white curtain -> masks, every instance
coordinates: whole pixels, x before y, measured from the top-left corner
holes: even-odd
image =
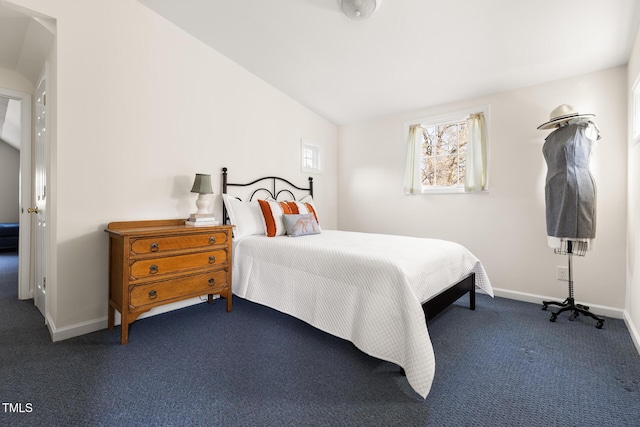
[[[485,118],[483,113],[472,114],[467,120],[468,136],[466,162],[465,187],[465,192],[473,192],[482,191],[487,188],[487,166],[486,143],[487,140]]]
[[[421,173],[420,169],[421,159],[421,146],[423,141],[422,128],[419,124],[409,126],[409,131],[407,147],[407,154],[405,170],[404,185],[404,194],[420,194],[422,191]]]

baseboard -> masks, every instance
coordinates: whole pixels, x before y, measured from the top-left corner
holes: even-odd
[[[157,315],[187,307],[205,302],[207,302],[207,298],[205,295],[202,300],[201,297],[196,297],[181,301],[173,303],[160,306],[153,309],[140,315],[136,320],[140,320]],[[120,313],[115,312],[114,323],[116,325],[120,325],[121,321]],[[105,324],[105,329],[107,326],[107,319],[105,316],[104,320]],[[215,299],[219,298],[219,295],[214,295],[213,297],[215,301]]]
[[[34,292],[33,290],[29,290],[26,294],[26,296],[22,295],[19,295],[18,299],[21,300],[25,300],[34,299]]]
[[[60,341],[86,334],[107,328],[107,316],[71,325],[60,328],[56,328],[55,324],[49,316],[47,319],[47,323],[53,342]],[[206,297],[203,299],[197,297],[157,307],[141,315],[137,320],[139,320],[182,308],[202,303],[207,301]],[[121,321],[121,315],[116,311],[115,316],[115,325],[119,325]]]
[[[544,301],[552,300],[553,301],[558,300],[558,298],[533,294],[513,291],[504,289],[494,288],[494,294],[499,297],[528,302],[536,304],[540,304]],[[625,317],[623,308],[622,309],[594,304],[589,303],[590,311],[597,315],[619,319],[624,319]]]
[[[56,327],[54,322],[49,315],[46,321],[53,342],[61,341],[67,339],[104,329],[106,326],[106,320],[96,319],[75,324],[59,328]]]
[[[638,352],[640,355],[640,334],[639,334],[637,329],[633,323],[629,314],[627,310],[625,310],[624,313],[624,320],[627,327],[630,333],[631,337]]]

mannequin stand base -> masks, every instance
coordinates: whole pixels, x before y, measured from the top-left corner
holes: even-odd
[[[556,305],[560,307],[557,311],[551,314],[550,321],[554,322],[559,314],[566,311],[571,311],[569,318],[571,322],[581,314],[591,317],[597,321],[596,328],[601,329],[603,326],[605,319],[597,316],[589,311],[589,307],[580,304],[576,304],[573,298],[568,298],[563,302],[547,301],[543,301],[543,305],[542,310],[546,310],[548,305]]]

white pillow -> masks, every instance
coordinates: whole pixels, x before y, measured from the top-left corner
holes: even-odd
[[[265,229],[263,223],[262,213],[258,202],[244,202],[232,196],[223,193],[223,202],[227,211],[231,224],[234,225],[233,232],[234,238],[240,238],[249,235],[258,235],[265,234]]]

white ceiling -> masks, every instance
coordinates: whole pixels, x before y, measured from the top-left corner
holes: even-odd
[[[55,20],[25,10],[17,6],[11,5],[0,0],[0,68],[16,71],[22,75],[35,86],[43,67],[55,35]]]
[[[0,68],[15,70],[17,69],[20,54],[25,36],[28,28],[30,17],[6,7],[1,7],[3,3],[0,3],[0,40],[3,40],[0,44]]]
[[[35,86],[42,70],[54,39],[55,31],[55,21],[51,19],[0,0],[0,68],[14,71],[21,75]],[[0,140],[14,147],[19,150],[21,142],[20,119],[20,102],[3,96],[0,99]]]
[[[373,16],[365,21],[352,21],[342,14],[336,0],[138,0],[265,81],[336,124],[343,124],[370,118],[518,88],[626,64],[640,17],[640,1],[634,0],[384,0]]]

